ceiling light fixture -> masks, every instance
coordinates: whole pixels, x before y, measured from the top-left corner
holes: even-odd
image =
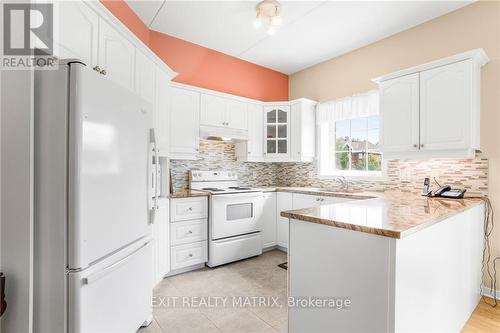
[[[262,25],[262,19],[268,19],[268,26],[267,33],[270,35],[275,35],[276,31],[275,27],[282,23],[282,19],[280,15],[280,5],[279,1],[275,0],[263,0],[256,5],[256,17],[253,23],[254,28],[259,29]]]

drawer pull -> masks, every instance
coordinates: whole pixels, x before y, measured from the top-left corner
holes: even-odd
[[[188,256],[189,258],[193,257],[193,254],[191,252]]]
[[[187,233],[189,234],[191,234],[194,233],[190,230],[189,229]]]

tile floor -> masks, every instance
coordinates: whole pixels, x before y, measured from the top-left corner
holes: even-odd
[[[286,254],[277,250],[273,250],[256,257],[212,269],[207,268],[167,278],[162,281],[154,290],[154,320],[149,327],[141,329],[137,333],[200,332],[287,332],[286,290],[287,278],[286,270],[276,266],[286,261]],[[256,300],[263,300],[268,304],[250,304]],[[258,298],[251,296],[263,296]]]

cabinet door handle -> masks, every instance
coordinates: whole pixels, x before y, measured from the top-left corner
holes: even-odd
[[[423,148],[424,146],[424,144],[421,144],[420,147]]]
[[[192,211],[193,209],[194,208],[190,207],[189,206],[188,211]]]
[[[413,145],[414,148],[418,148],[418,145],[416,144]]]
[[[191,253],[187,256],[189,257],[193,257],[193,254]]]
[[[94,70],[100,73],[101,71],[100,67],[97,65],[94,67],[93,66],[93,70]]]
[[[106,70],[104,69],[100,71],[100,74],[105,75],[107,74]]]
[[[190,230],[189,229],[187,233],[189,234],[191,234],[194,233]]]

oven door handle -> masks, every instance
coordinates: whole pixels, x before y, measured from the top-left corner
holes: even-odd
[[[251,198],[258,198],[262,196],[262,192],[252,192],[252,194],[245,194],[245,195],[234,193],[236,194],[228,194],[224,195],[220,194],[212,195],[212,199],[228,199],[226,198],[232,199]]]

